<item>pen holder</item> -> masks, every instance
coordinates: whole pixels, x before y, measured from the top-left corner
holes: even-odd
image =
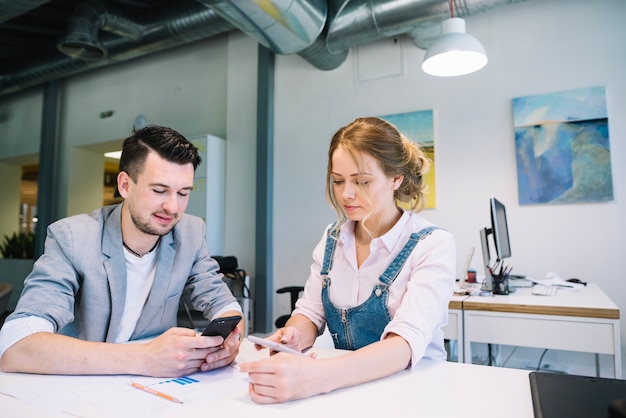
[[[509,280],[508,275],[503,277],[501,276],[493,275],[491,276],[492,282],[492,293],[500,295],[509,295]]]

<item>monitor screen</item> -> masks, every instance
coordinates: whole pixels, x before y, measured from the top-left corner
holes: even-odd
[[[487,228],[480,229],[481,246],[483,259],[483,265],[485,277],[489,277],[489,271],[491,264],[491,259],[488,241],[488,236],[491,232],[491,229]]]
[[[491,196],[490,201],[490,207],[491,225],[480,230],[480,236],[485,274],[487,278],[490,273],[490,268],[497,266],[499,261],[511,257],[511,250],[509,236],[505,206],[495,198]],[[491,263],[491,255],[488,238],[492,234],[496,259],[494,264]]]
[[[511,252],[509,236],[505,206],[494,197],[490,197],[490,205],[492,229],[497,259],[500,260],[511,257]]]

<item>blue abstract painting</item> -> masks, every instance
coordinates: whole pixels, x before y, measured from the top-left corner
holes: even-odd
[[[608,129],[608,120],[605,87],[592,87],[555,93],[514,98],[513,105],[519,201],[520,204],[552,204],[608,201],[613,200],[613,187]]]

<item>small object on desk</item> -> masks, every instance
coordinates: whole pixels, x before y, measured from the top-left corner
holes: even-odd
[[[176,403],[182,404],[183,402],[180,400],[170,395],[158,391],[146,386],[140,384],[135,382],[130,383],[133,387],[146,392],[162,398]]]
[[[512,288],[530,288],[534,285],[533,281],[528,279],[524,276],[517,276],[522,278],[516,278],[510,275],[509,280],[509,287]]]
[[[531,292],[533,295],[546,296],[555,296],[557,293],[558,288],[555,286],[539,284],[536,284],[532,287]]]
[[[469,295],[470,293],[471,292],[467,289],[463,288],[457,288],[459,287],[455,288],[453,292],[455,296],[456,295]]]

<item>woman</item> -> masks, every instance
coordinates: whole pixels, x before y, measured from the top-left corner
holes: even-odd
[[[241,364],[241,370],[250,376],[249,394],[256,403],[273,403],[302,398],[381,378],[411,367],[423,358],[442,360],[446,358],[442,327],[447,323],[447,307],[454,288],[456,261],[455,244],[451,234],[435,226],[418,214],[424,203],[424,175],[429,166],[428,160],[418,146],[404,138],[393,125],[379,118],[369,117],[358,119],[338,130],[332,138],[328,154],[327,183],[327,198],[338,213],[338,221],[328,227],[313,254],[314,261],[303,295],[285,326],[269,338],[298,350],[311,346],[327,325],[337,348],[353,351],[340,357],[322,359],[279,353],[260,361]],[[398,200],[406,202],[410,210],[399,208]]]

